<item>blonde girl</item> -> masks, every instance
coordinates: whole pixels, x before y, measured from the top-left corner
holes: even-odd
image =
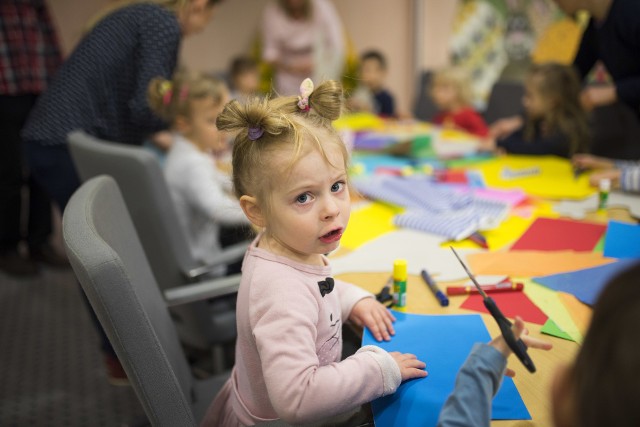
[[[340,327],[347,321],[367,326],[378,340],[388,340],[393,333],[393,316],[368,293],[354,286],[331,277],[331,268],[325,254],[335,250],[348,223],[350,207],[345,146],[331,126],[331,121],[339,117],[342,106],[342,88],[336,81],[327,81],[314,90],[309,78],[303,83],[300,96],[250,102],[244,106],[235,101],[227,105],[218,119],[219,129],[237,132],[233,148],[233,174],[234,188],[245,214],[253,224],[263,230],[251,245],[245,258],[237,303],[238,340],[236,346],[236,363],[231,377],[209,409],[203,426],[242,426],[279,418],[293,424],[304,424],[346,417],[374,398],[395,392],[402,380],[426,376],[425,365],[413,355],[387,352],[376,346],[365,346],[355,354],[341,361],[342,336]]]
[[[498,140],[487,143],[490,148],[497,146],[508,153],[523,154],[556,155],[570,158],[573,154],[587,151],[590,138],[590,134],[586,113],[581,106],[580,99],[581,86],[576,73],[572,67],[556,63],[546,63],[532,66],[525,80],[525,94],[523,98],[524,115],[500,120],[491,126],[491,134]]]
[[[171,126],[173,140],[165,162],[164,172],[180,221],[180,225],[186,232],[193,255],[204,263],[213,263],[221,250],[220,233],[221,227],[248,226],[248,221],[240,208],[238,201],[231,193],[231,182],[228,175],[218,168],[215,161],[227,151],[226,141],[216,128],[216,121],[230,95],[224,83],[215,78],[199,73],[183,72],[175,74],[172,80],[157,78],[151,81],[148,92],[149,105],[155,113]],[[225,273],[225,267],[221,266],[219,273]]]
[[[434,122],[445,127],[459,129],[480,137],[486,137],[488,134],[488,128],[483,118],[472,106],[473,95],[470,82],[470,76],[462,69],[454,66],[453,68],[443,69],[434,73],[431,88],[431,96],[439,111],[433,119]]]

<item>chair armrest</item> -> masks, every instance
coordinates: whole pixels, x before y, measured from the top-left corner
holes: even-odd
[[[190,280],[194,280],[206,274],[210,273],[221,265],[225,265],[242,259],[250,243],[248,240],[225,248],[218,256],[215,262],[194,268],[184,272],[185,276]]]
[[[168,307],[177,306],[235,293],[238,291],[241,274],[229,276],[215,279],[195,284],[185,285],[167,289],[163,292]]]

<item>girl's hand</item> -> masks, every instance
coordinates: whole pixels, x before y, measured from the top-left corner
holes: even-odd
[[[493,123],[490,127],[489,132],[489,136],[495,139],[503,139],[511,134],[523,126],[524,122],[522,116],[514,116],[506,118],[500,119]]]
[[[429,374],[425,371],[426,365],[424,362],[418,360],[415,355],[407,353],[403,354],[399,352],[390,352],[389,354],[394,358],[400,369],[402,381],[403,382],[410,379],[426,377]]]
[[[619,186],[619,182],[621,177],[621,171],[618,169],[611,169],[609,170],[605,170],[600,172],[594,173],[590,176],[590,184],[595,187],[599,187],[601,180],[606,179],[610,180],[613,187]]]
[[[519,317],[517,315],[511,329],[512,329],[516,340],[521,339],[528,348],[542,349],[548,351],[553,347],[551,343],[528,336],[528,331],[525,327],[523,320]],[[489,344],[495,348],[503,354],[506,359],[512,352],[508,346],[502,335],[500,335],[492,340]],[[508,368],[505,375],[512,377],[516,374],[514,371]]]
[[[617,99],[617,93],[614,85],[606,85],[604,86],[592,86],[584,88],[581,94],[581,104],[585,110],[590,111],[595,107],[607,105],[614,103]]]
[[[577,154],[572,157],[572,162],[574,166],[584,169],[611,169],[615,167],[613,160],[608,159],[587,154]]]
[[[494,152],[497,146],[495,138],[490,137],[486,137],[479,140],[480,144],[479,142],[478,150],[484,152]]]
[[[377,341],[389,341],[395,333],[392,323],[396,320],[387,308],[373,298],[364,298],[355,304],[348,318],[359,326],[366,326],[371,332],[374,337]]]

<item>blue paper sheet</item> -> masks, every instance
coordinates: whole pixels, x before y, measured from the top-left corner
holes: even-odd
[[[376,169],[381,168],[401,169],[406,167],[419,168],[425,165],[430,165],[435,168],[442,167],[441,163],[436,160],[419,160],[385,154],[373,154],[353,153],[351,161],[352,166],[359,165],[365,169],[362,172],[366,175],[370,175],[375,173]]]
[[[616,258],[640,258],[640,225],[636,224],[632,224],[616,221],[610,221],[607,229],[604,246],[604,256]]]
[[[394,394],[380,398],[372,402],[372,406],[377,427],[400,426],[435,426],[442,406],[453,389],[458,371],[469,354],[473,345],[478,342],[488,342],[491,338],[480,315],[418,315],[393,312],[397,320],[394,326],[397,334],[388,342],[379,343],[366,331],[363,338],[363,345],[377,345],[387,350],[413,353],[426,363],[429,374],[426,378],[412,380],[402,384]],[[492,412],[493,419],[532,419],[511,378],[504,377],[502,386],[493,401]]]
[[[616,262],[596,267],[571,272],[532,278],[535,282],[552,289],[572,294],[585,304],[589,305],[593,305],[596,301],[602,290],[611,279],[619,273],[634,264],[638,260],[621,260]]]

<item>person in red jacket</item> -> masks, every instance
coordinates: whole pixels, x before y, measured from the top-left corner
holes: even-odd
[[[464,131],[480,137],[486,137],[488,134],[488,128],[482,116],[471,106],[472,96],[469,77],[465,71],[459,68],[442,69],[435,73],[432,80],[431,95],[434,102],[440,110],[434,118],[434,122],[446,128],[452,128]]]

